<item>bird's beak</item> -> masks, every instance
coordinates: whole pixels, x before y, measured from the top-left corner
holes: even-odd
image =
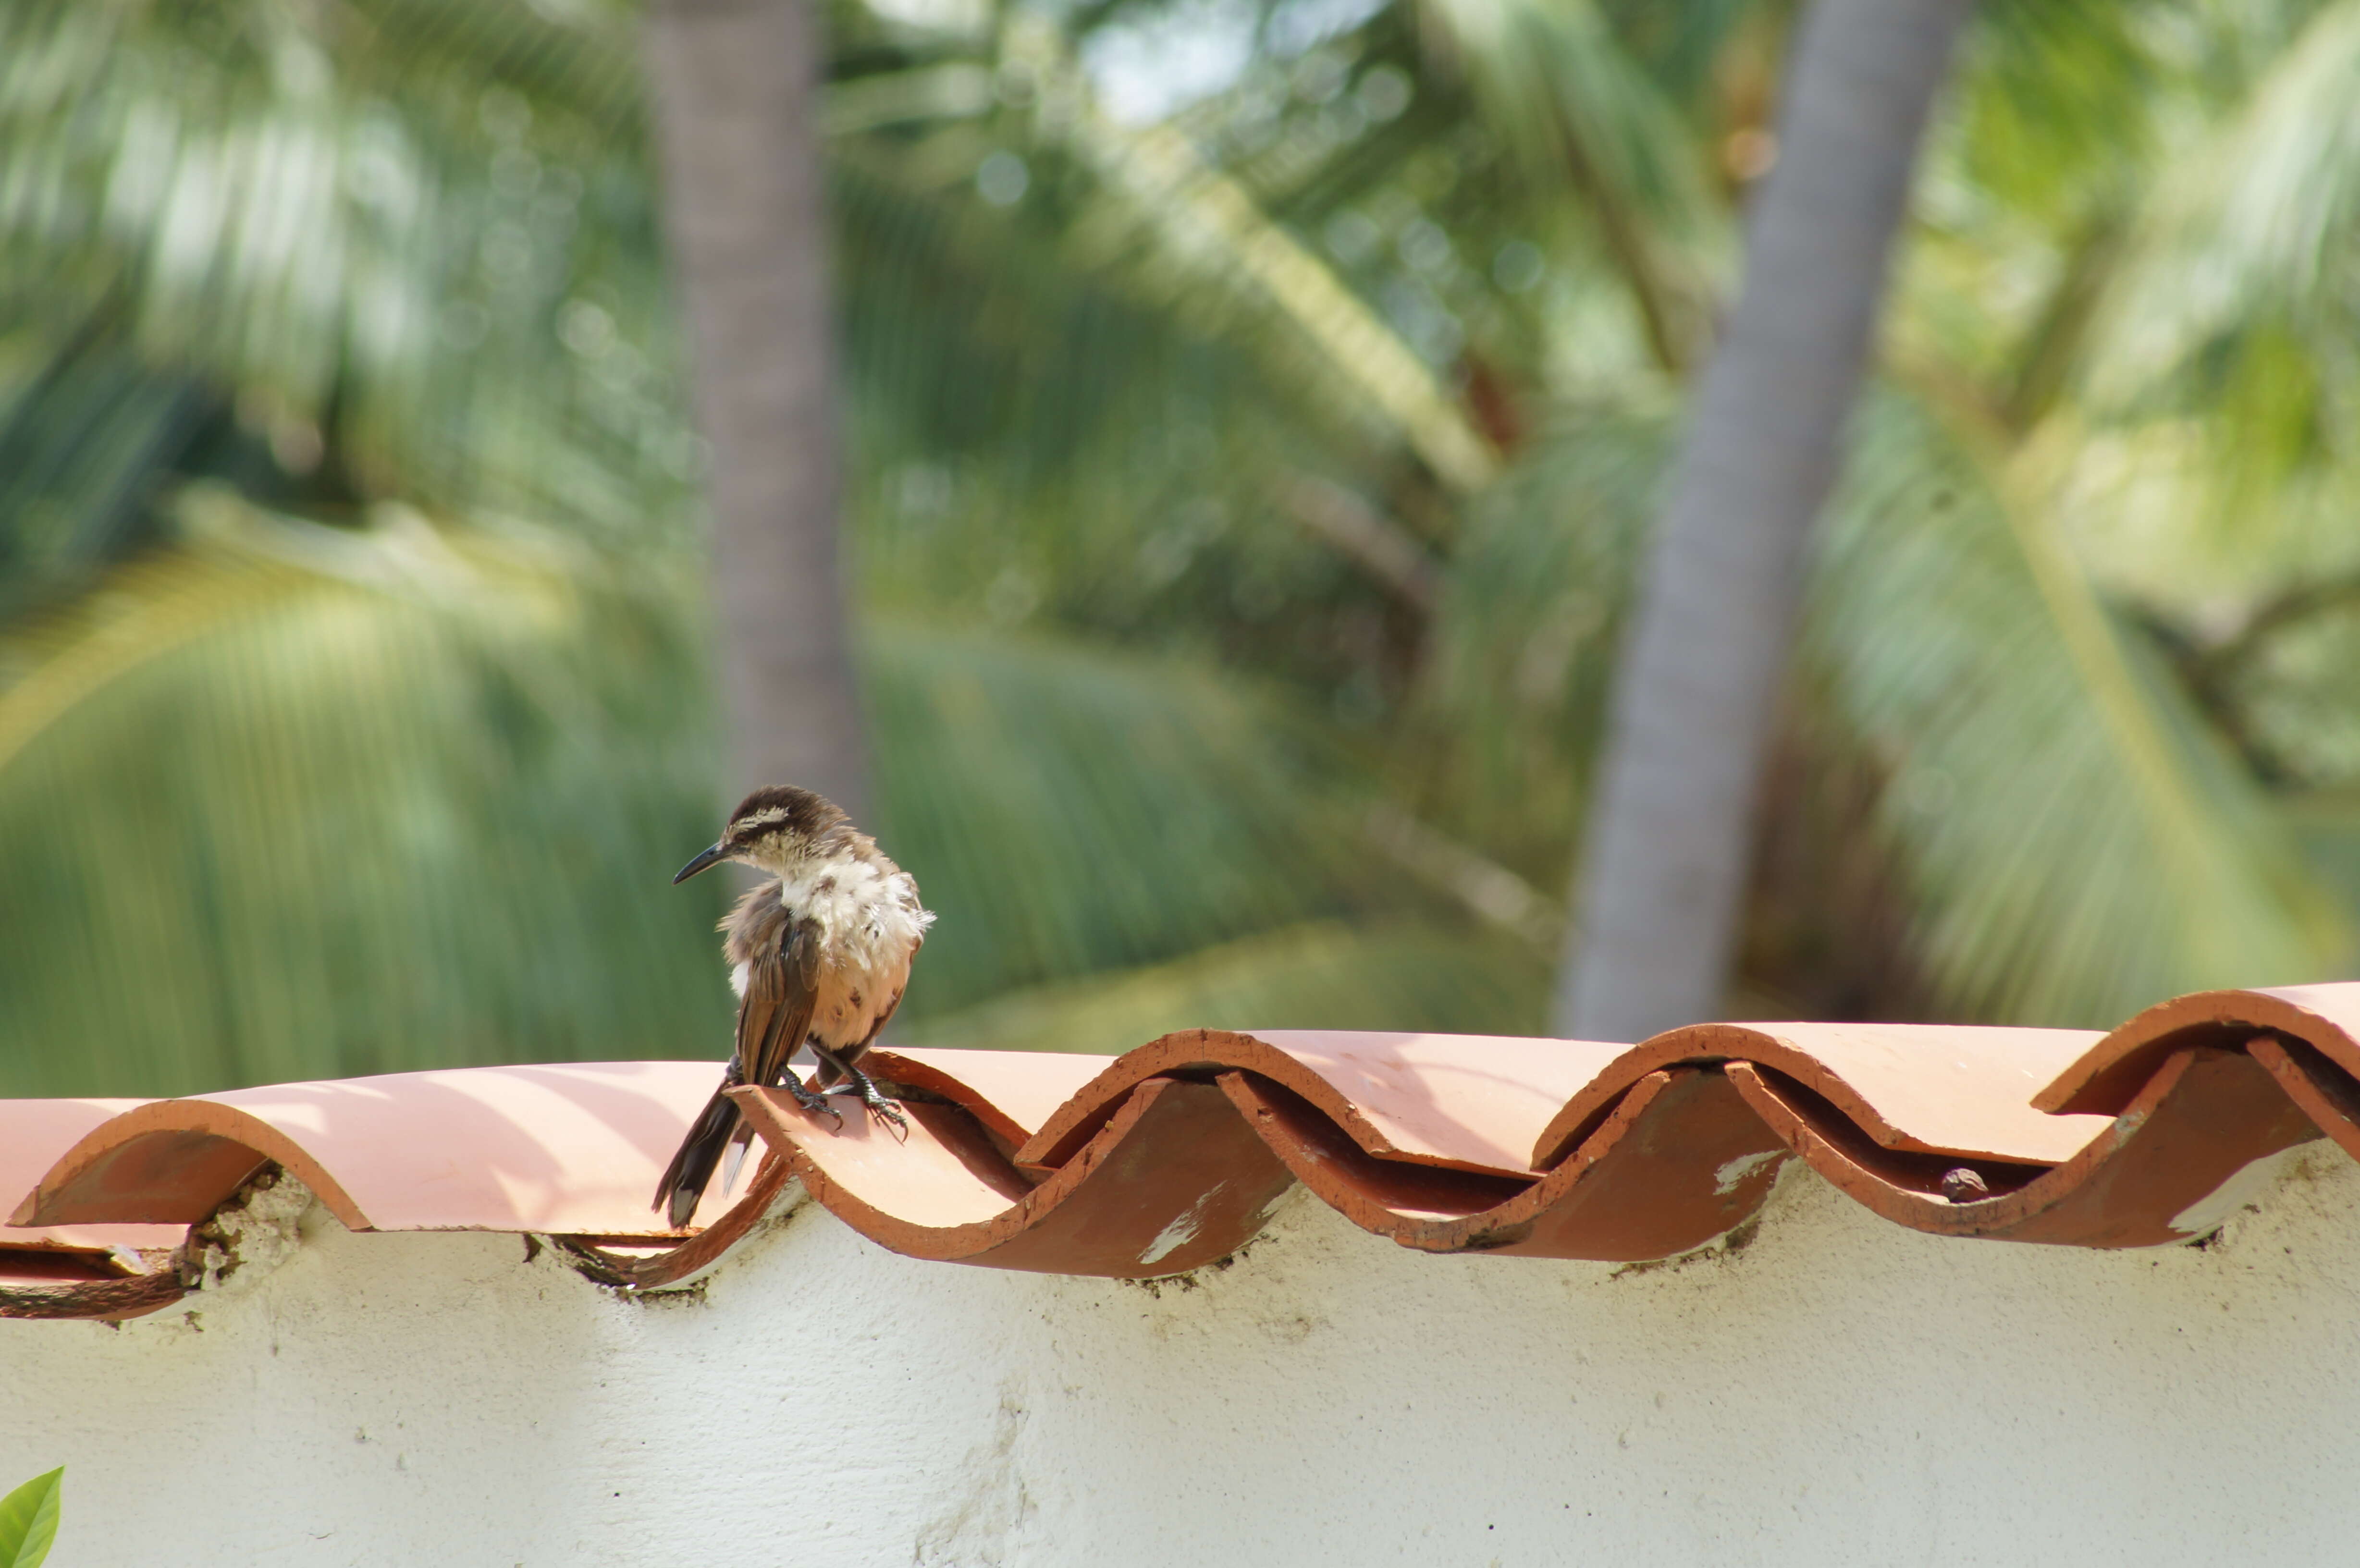
[[[700,853],[683,867],[672,879],[673,885],[678,885],[726,858],[727,853],[725,844],[717,843]]]

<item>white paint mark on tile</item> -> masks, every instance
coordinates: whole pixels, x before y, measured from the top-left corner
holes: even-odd
[[[2311,1146],[2299,1144],[2246,1164],[2217,1188],[2171,1218],[2169,1228],[2184,1237],[2196,1237],[2212,1232],[2246,1207],[2257,1204],[2276,1183],[2287,1166]]]
[[[1784,1157],[1785,1149],[1774,1149],[1742,1156],[1721,1164],[1715,1171],[1715,1192],[1719,1195],[1727,1195],[1765,1165]]]
[[[1224,1181],[1205,1193],[1187,1210],[1163,1227],[1140,1256],[1142,1266],[1154,1266],[1196,1237],[1202,1226],[1204,1211],[1212,1199],[1227,1186]]]

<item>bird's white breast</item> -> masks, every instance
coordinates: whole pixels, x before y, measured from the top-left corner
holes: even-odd
[[[832,1047],[857,1044],[873,1033],[879,1018],[897,1004],[910,975],[912,959],[934,916],[921,906],[913,878],[897,869],[889,871],[866,859],[836,859],[800,866],[781,878],[781,900],[787,909],[815,923],[821,939],[820,983],[811,1030],[823,1043]]]

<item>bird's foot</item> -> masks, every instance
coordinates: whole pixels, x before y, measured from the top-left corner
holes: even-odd
[[[899,1140],[906,1142],[909,1135],[909,1125],[907,1117],[898,1104],[877,1090],[872,1083],[864,1077],[859,1082],[866,1092],[862,1095],[862,1103],[869,1117],[879,1126],[891,1129]]]
[[[881,1091],[869,1075],[839,1059],[830,1056],[823,1059],[825,1066],[834,1070],[834,1075],[844,1080],[850,1092],[858,1096],[869,1117],[876,1125],[891,1130],[900,1140],[906,1141],[909,1132],[908,1120],[899,1105]]]
[[[828,1103],[827,1095],[808,1087],[790,1070],[784,1073],[782,1084],[800,1106],[811,1113],[829,1117],[840,1132],[843,1127],[843,1116]]]
[[[872,1079],[856,1068],[846,1067],[844,1071],[852,1090],[860,1100],[869,1118],[878,1126],[890,1129],[900,1140],[906,1141],[909,1131],[908,1120],[899,1105],[881,1092]]]

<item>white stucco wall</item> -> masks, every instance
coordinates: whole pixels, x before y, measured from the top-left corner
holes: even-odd
[[[1755,1240],[1742,1254],[1618,1276],[1610,1267],[1412,1255],[1359,1232],[1299,1193],[1242,1260],[1185,1290],[1011,1274],[900,1259],[806,1205],[721,1266],[699,1301],[621,1301],[507,1236],[348,1236],[314,1207],[300,1247],[282,1266],[180,1313],[125,1325],[0,1323],[0,1483],[69,1465],[57,1564],[885,1564],[2189,1563],[2349,1561],[2360,1515],[2360,1171],[2321,1144],[2212,1247],[2120,1255],[1929,1239],[1876,1221],[1804,1172],[1786,1177]]]

